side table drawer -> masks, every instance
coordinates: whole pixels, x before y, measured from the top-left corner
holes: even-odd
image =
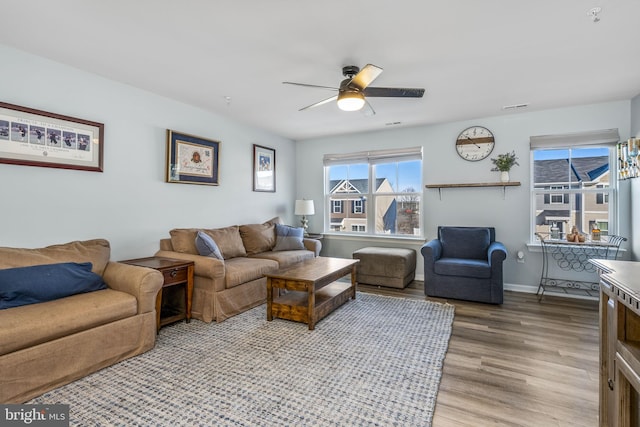
[[[182,268],[175,268],[164,270],[162,271],[164,278],[164,286],[176,283],[182,282],[186,282],[188,278],[188,270],[186,266]]]

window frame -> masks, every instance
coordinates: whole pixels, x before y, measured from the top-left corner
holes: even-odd
[[[565,192],[564,194],[565,186],[563,185],[550,185],[548,190],[558,190],[562,192],[556,193],[550,193],[549,196],[549,204],[565,204],[569,202],[567,200],[565,203]],[[560,201],[554,201],[554,197],[558,197],[559,196],[560,197]]]
[[[422,216],[424,199],[422,193],[424,169],[424,162],[422,154],[422,146],[404,149],[382,150],[344,154],[327,154],[324,158],[325,187],[324,194],[324,206],[331,206],[331,209],[325,209],[324,226],[324,233],[332,235],[384,238],[424,239],[424,217]],[[414,231],[420,234],[399,234],[397,228],[395,234],[389,234],[376,231],[376,226],[381,224],[376,222],[377,216],[376,203],[390,196],[397,197],[410,197],[418,207],[412,211],[418,216],[418,227],[413,227]],[[376,183],[376,165],[399,163],[408,161],[419,161],[418,182],[412,192],[394,191],[383,191],[377,192]],[[334,166],[347,165],[363,165],[367,165],[368,171],[367,178],[353,178],[367,180],[366,191],[359,192],[331,193],[336,189],[331,187],[330,167]],[[333,208],[337,201],[347,202],[350,206],[343,206],[342,214],[346,215],[350,213],[361,218],[351,218],[354,222],[343,224],[342,231],[337,229],[337,223],[331,223]],[[396,169],[396,179],[403,180]],[[365,220],[363,224],[353,223],[359,220]],[[408,226],[414,225],[415,218]],[[355,228],[363,231],[353,231]],[[348,230],[343,226],[347,224]]]
[[[580,195],[581,212],[583,216],[589,213],[585,206],[589,195],[593,195],[597,201],[597,196],[601,195],[608,201],[599,206],[607,206],[608,218],[605,222],[602,218],[595,220],[599,223],[606,222],[609,233],[616,234],[619,228],[618,207],[618,197],[617,162],[615,145],[607,144],[595,144],[587,146],[580,144],[560,146],[530,147],[530,189],[531,193],[530,220],[530,243],[539,244],[539,240],[535,234],[537,225],[536,221],[538,205],[538,197],[549,195],[549,205],[561,205],[557,202],[551,203],[551,199],[553,195],[563,194],[564,201],[568,196],[568,209],[570,213],[576,210],[575,201],[576,195]],[[535,152],[545,150],[568,150],[570,160],[572,152],[582,148],[604,148],[608,149],[609,175],[609,181],[601,184],[596,184],[591,188],[576,188],[573,182],[563,186],[563,190],[559,193],[559,183],[537,183],[541,186],[546,185],[548,189],[536,188],[535,175]],[[589,227],[591,222],[586,218],[584,226]],[[587,233],[590,231],[583,228],[583,232]],[[613,222],[614,229],[610,229]],[[582,185],[581,181],[576,183]],[[568,168],[572,167],[568,164]]]
[[[362,199],[353,199],[351,203],[352,203],[352,213],[357,214],[365,214],[365,208],[366,202]]]

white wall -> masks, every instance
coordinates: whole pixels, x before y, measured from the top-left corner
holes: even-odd
[[[617,127],[623,140],[640,132],[640,99],[488,118],[459,122],[316,139],[297,143],[190,106],[0,45],[0,101],[105,123],[105,172],[101,173],[0,164],[0,246],[36,247],[79,239],[102,237],[110,240],[114,259],[151,255],[157,250],[159,240],[173,227],[212,227],[263,221],[279,214],[289,223],[297,223],[299,218],[293,216],[292,208],[295,197],[315,199],[317,213],[310,218],[310,230],[318,232],[323,228],[323,177],[322,156],[327,153],[422,145],[425,153],[424,183],[485,182],[498,180],[489,160],[473,163],[461,160],[454,149],[455,139],[462,129],[477,124],[487,126],[496,136],[495,154],[515,150],[522,164],[511,171],[511,180],[522,181],[522,187],[508,188],[505,199],[497,188],[444,190],[441,201],[436,190],[424,190],[425,208],[423,218],[427,238],[433,238],[438,224],[493,225],[511,253],[504,269],[507,283],[535,285],[539,279],[540,256],[525,249],[529,231],[530,180],[528,140],[531,135],[571,132]],[[220,187],[164,183],[166,128],[222,141],[220,159]],[[254,143],[275,148],[277,164],[277,193],[259,193],[251,191],[252,147]],[[325,238],[323,254],[350,257],[352,251],[363,246],[389,244],[360,239],[336,240]],[[639,200],[640,182],[626,182],[621,187],[621,235],[631,236],[629,216],[631,211],[630,192]],[[403,240],[394,245],[419,248],[422,243]],[[525,250],[525,264],[515,263],[515,252]],[[640,230],[634,229],[635,254],[639,254]],[[418,256],[418,274],[422,275],[422,258]],[[639,223],[637,208],[633,214],[635,224]]]
[[[316,215],[310,218],[310,230],[319,231],[323,230],[323,181],[322,158],[324,153],[338,153],[395,147],[424,146],[424,184],[484,182],[499,182],[498,172],[492,172],[490,158],[515,149],[520,165],[510,171],[511,181],[521,181],[522,186],[507,188],[505,198],[501,188],[475,188],[443,189],[441,201],[435,189],[424,189],[423,221],[427,239],[434,238],[438,225],[479,225],[496,227],[496,237],[506,245],[509,255],[504,267],[505,283],[536,286],[540,278],[541,257],[539,252],[530,252],[527,248],[530,230],[530,162],[529,137],[533,135],[558,134],[610,128],[618,128],[622,139],[627,139],[630,127],[630,100],[600,104],[476,119],[467,121],[340,136],[302,141],[298,143],[296,155],[298,162],[306,165],[297,172],[297,196],[316,200]],[[464,161],[456,154],[455,141],[460,131],[472,125],[483,125],[495,134],[496,145],[493,153],[487,159],[477,162]],[[370,241],[363,239],[338,240],[325,238],[323,255],[349,256],[357,248],[370,245]],[[620,219],[620,234],[629,236],[629,220],[628,213]],[[515,254],[520,250],[525,251],[525,263],[516,263]],[[621,205],[621,212],[629,212],[629,200],[624,196]],[[411,244],[402,240],[397,245],[419,248],[422,242]],[[423,278],[422,258],[419,254],[417,275]],[[377,241],[372,246],[384,246]]]
[[[637,201],[631,205],[631,233],[632,259],[636,261],[640,261],[640,182],[640,178],[630,180],[630,187],[631,199]],[[631,129],[630,136],[633,137],[640,138],[640,94],[631,100]]]
[[[208,228],[253,222],[262,222],[278,214],[289,222],[294,220],[292,211],[295,192],[294,142],[175,101],[149,93],[0,45],[0,101],[99,122],[105,123],[104,173],[0,164],[0,246],[35,247],[81,239],[103,237],[111,242],[113,260],[151,255],[158,249],[159,239],[167,237],[170,229],[176,227],[201,227]],[[166,128],[221,141],[219,187],[165,183]],[[253,143],[276,148],[276,193],[252,192],[252,147]]]

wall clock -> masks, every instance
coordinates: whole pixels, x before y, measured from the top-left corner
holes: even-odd
[[[494,136],[491,131],[484,127],[480,126],[472,126],[462,131],[459,135],[456,141],[456,149],[458,154],[464,159],[470,161],[478,161],[484,159],[489,156],[493,149],[495,144]]]

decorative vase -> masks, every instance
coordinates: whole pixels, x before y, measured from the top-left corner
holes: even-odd
[[[501,171],[500,178],[501,182],[509,182],[509,172],[507,171]]]

